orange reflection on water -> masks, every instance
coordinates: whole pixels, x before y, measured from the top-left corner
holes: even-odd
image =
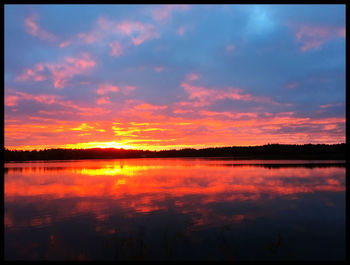
[[[238,222],[264,214],[256,212],[248,214],[235,213],[231,216],[212,217],[212,211],[204,206],[214,203],[253,201],[258,202],[263,196],[270,200],[283,196],[288,199],[295,200],[301,194],[321,192],[345,192],[345,167],[283,167],[270,169],[260,166],[248,165],[233,166],[222,160],[178,159],[124,159],[119,160],[54,162],[46,163],[42,162],[36,163],[6,164],[5,187],[5,203],[14,203],[22,200],[21,204],[42,201],[36,206],[38,210],[50,209],[50,201],[57,199],[65,199],[82,198],[69,207],[64,205],[56,206],[59,218],[65,218],[85,213],[93,213],[98,221],[102,222],[108,218],[111,206],[129,210],[125,213],[130,217],[137,213],[145,213],[173,209],[184,214],[191,212],[197,214],[193,221],[198,227],[221,219],[224,223],[229,219],[233,222]],[[22,225],[37,226],[51,223],[54,216],[39,216]],[[5,210],[5,226],[12,226],[15,222],[10,209]],[[172,199],[172,204],[167,203]]]

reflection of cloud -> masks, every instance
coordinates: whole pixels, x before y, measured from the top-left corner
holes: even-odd
[[[169,211],[169,204],[178,213],[191,214],[194,227],[201,227],[221,223],[240,223],[247,219],[266,214],[262,211],[246,211],[239,209],[229,214],[218,211],[217,205],[248,203],[254,204],[262,200],[267,205],[277,199],[296,200],[301,194],[313,194],[324,191],[337,193],[345,191],[345,167],[310,168],[300,167],[291,167],[271,169],[262,167],[246,166],[227,167],[220,164],[226,161],[218,161],[178,159],[130,159],[108,161],[76,161],[72,168],[71,163],[62,162],[46,163],[37,162],[35,166],[29,165],[12,165],[8,168],[4,186],[5,202],[24,206],[35,205],[47,214],[47,209],[58,209],[51,204],[60,201],[60,211],[54,211],[60,215],[45,215],[39,218],[34,215],[27,220],[14,218],[13,207],[5,209],[5,226],[16,226],[20,223],[24,226],[40,226],[49,224],[57,219],[84,213],[94,213],[97,221],[103,221],[115,212],[125,208],[130,215],[162,210]],[[63,202],[69,202],[66,206]],[[112,204],[114,209],[109,208]],[[15,173],[16,179],[12,177]]]

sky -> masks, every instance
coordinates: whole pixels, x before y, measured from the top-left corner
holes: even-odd
[[[108,147],[153,150],[231,146],[251,146],[271,143],[290,144],[332,144],[345,142],[345,5],[5,5],[4,34],[4,70],[5,148],[12,149],[76,148]]]

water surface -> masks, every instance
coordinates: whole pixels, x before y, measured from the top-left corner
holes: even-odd
[[[168,159],[151,159],[86,160],[14,163],[5,163],[5,206],[4,219],[5,260],[62,260],[171,259],[256,260],[266,259],[301,260],[331,260],[345,259],[345,161],[292,161],[209,159],[190,158]]]

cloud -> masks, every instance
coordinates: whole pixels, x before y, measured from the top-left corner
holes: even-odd
[[[122,93],[125,95],[128,95],[137,88],[135,87],[137,86],[126,85],[128,86],[124,86],[122,89]]]
[[[297,82],[293,82],[292,83],[288,83],[284,86],[287,87],[285,88],[292,89],[298,86],[300,84]]]
[[[109,43],[109,45],[111,49],[111,55],[117,57],[123,54],[124,52],[122,46],[118,40],[116,40],[114,41]]]
[[[31,35],[39,38],[39,39],[51,42],[56,41],[58,38],[53,34],[41,28],[40,27],[36,22],[37,19],[38,21],[38,16],[37,14],[33,14],[33,15],[25,19],[24,22],[25,28],[27,32]]]
[[[155,25],[143,23],[138,21],[124,21],[117,24],[117,28],[118,32],[122,35],[130,36],[133,44],[137,46],[143,43],[144,41],[149,40],[160,37],[154,26]]]
[[[183,35],[185,31],[185,30],[184,26],[180,26],[182,27],[179,27],[177,31],[179,36],[183,36]]]
[[[23,82],[24,81],[42,81],[51,78],[53,82],[54,88],[64,88],[67,82],[72,79],[76,75],[85,74],[89,73],[89,70],[94,67],[96,63],[87,53],[83,53],[81,56],[75,57],[65,57],[61,62],[55,63],[37,63],[32,69],[28,68],[21,74],[16,77],[15,80]]]
[[[190,9],[190,6],[188,5],[162,5],[162,6],[154,8],[152,11],[152,15],[153,19],[159,22],[159,21],[163,21],[168,19],[171,18],[173,11],[186,11]]]
[[[6,95],[5,98],[5,106],[13,107],[14,106],[18,106],[18,102],[19,98],[17,95]]]
[[[186,80],[189,81],[193,81],[198,79],[199,77],[199,75],[195,73],[191,73],[187,75],[186,76]]]
[[[28,68],[23,71],[23,73],[15,77],[15,80],[20,81],[25,81],[29,80],[34,81],[42,81],[47,79],[47,77],[44,72],[45,64],[43,63],[37,63],[34,67],[33,69]]]
[[[233,44],[228,45],[226,47],[226,51],[229,52],[233,51],[235,49],[235,45]]]
[[[9,103],[5,106],[13,107],[19,105],[19,101],[24,100],[34,101],[40,103],[47,105],[51,105],[57,107],[64,108],[64,111],[74,111],[69,113],[80,116],[91,116],[107,114],[111,111],[103,108],[93,107],[86,107],[78,104],[70,100],[64,100],[62,96],[51,94],[37,94],[35,95],[24,92],[12,90],[9,90],[5,97],[5,102]],[[62,111],[57,109],[56,109],[56,111]],[[56,116],[57,114],[60,112],[56,112]],[[9,98],[9,100],[6,99]]]
[[[168,108],[166,107],[168,106],[154,105],[146,103],[142,103],[144,104],[136,105],[134,108],[138,110],[160,110]]]
[[[156,72],[160,72],[164,71],[164,67],[162,66],[158,66],[154,67],[154,69]]]
[[[120,89],[116,86],[108,83],[103,83],[105,84],[100,84],[97,91],[97,94],[102,95],[104,95],[110,92],[118,92],[119,90]]]
[[[61,97],[56,95],[48,94],[41,94],[35,95],[24,92],[18,91],[11,89],[6,89],[5,100],[5,106],[12,107],[18,106],[20,100],[32,100],[37,102],[40,103],[49,104],[47,105],[53,104],[58,102]]]
[[[113,56],[119,56],[124,54],[124,48],[129,45],[123,44],[122,46],[122,37],[128,36],[132,44],[136,46],[140,45],[146,41],[161,37],[153,24],[148,23],[144,23],[140,21],[122,20],[113,20],[103,16],[100,16],[94,24],[91,30],[79,33],[73,37],[64,41],[59,44],[59,48],[64,48],[70,45],[85,45],[100,44],[104,46],[108,42],[108,46],[111,50],[110,54]]]
[[[88,44],[95,43],[93,42],[97,41],[97,36],[93,35],[95,34],[89,33],[85,33],[83,32],[78,34],[78,38],[84,42],[84,43]]]
[[[189,95],[189,99],[195,99],[197,102],[197,106],[203,106],[212,104],[214,101],[228,99],[243,101],[249,102],[249,101],[262,103],[266,103],[279,104],[279,103],[272,100],[271,98],[262,96],[253,96],[252,94],[244,92],[243,88],[232,88],[230,87],[225,90],[220,90],[208,88],[200,86],[196,86],[185,82],[184,81],[181,85]]]
[[[68,40],[66,41],[64,41],[59,44],[60,49],[61,48],[64,48],[70,45],[71,45],[72,41]]]
[[[97,104],[101,105],[102,104],[111,104],[110,99],[110,97],[106,96],[108,97],[102,97],[98,99],[97,100]]]
[[[299,26],[295,34],[295,36],[299,42],[301,46],[300,45],[300,49],[303,53],[311,49],[315,50],[319,49],[327,42],[333,39],[338,38],[345,38],[345,27],[324,26],[304,25],[299,25]]]

